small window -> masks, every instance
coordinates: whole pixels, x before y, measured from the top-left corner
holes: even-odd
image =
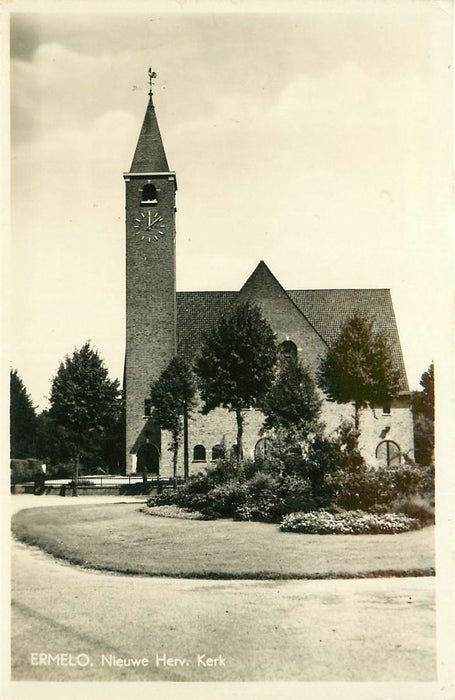
[[[193,461],[196,462],[206,461],[206,450],[204,446],[200,444],[194,447],[193,452]]]
[[[224,457],[224,449],[222,445],[218,443],[212,447],[211,453],[211,457],[212,461],[215,461]]]
[[[376,457],[380,463],[389,466],[400,466],[401,462],[401,452],[400,448],[398,444],[390,440],[384,440],[377,445],[376,452]]]
[[[391,403],[389,402],[385,404],[384,404],[382,408],[382,414],[385,415],[390,415],[391,413]]]
[[[145,399],[144,402],[144,417],[150,417],[151,415],[152,407],[152,403],[151,399]]]
[[[157,196],[156,189],[154,185],[149,183],[143,187],[141,200],[141,204],[146,205],[150,205],[157,204]]]
[[[297,347],[294,342],[287,340],[280,344],[279,349],[279,356],[282,363],[297,363]]]

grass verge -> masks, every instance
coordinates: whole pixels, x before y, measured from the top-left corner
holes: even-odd
[[[181,520],[157,517],[146,517],[135,504],[109,504],[29,509],[18,512],[12,519],[12,531],[21,542],[39,547],[53,556],[87,568],[132,575],[225,579],[307,579],[434,575],[434,527],[395,535],[309,535],[281,532],[277,525],[255,522]]]

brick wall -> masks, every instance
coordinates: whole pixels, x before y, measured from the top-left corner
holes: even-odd
[[[369,409],[362,411],[360,422],[361,435],[360,448],[368,464],[374,466],[379,463],[375,456],[377,445],[384,439],[392,440],[400,446],[401,452],[413,457],[414,444],[412,415],[409,398],[403,397],[393,403],[390,414],[385,415],[380,407],[373,412]],[[224,443],[228,449],[236,443],[236,423],[235,414],[221,408],[217,408],[205,417],[196,411],[189,420],[189,460],[190,474],[196,473],[205,467],[210,462],[212,446]],[[258,410],[245,411],[244,430],[244,457],[253,460],[255,446],[260,438],[264,417]],[[353,406],[324,401],[321,418],[326,425],[326,435],[333,434],[343,419],[353,420]],[[172,476],[172,454],[166,449],[170,436],[163,433],[163,447],[160,473],[163,477]],[[206,462],[193,462],[193,448],[200,443],[206,448]],[[180,447],[178,466],[178,474],[183,476],[183,451]],[[384,435],[385,428],[389,428]]]
[[[303,365],[307,366],[315,372],[320,362],[321,357],[326,353],[327,346],[308,321],[297,308],[277,281],[264,264],[260,264],[240,292],[240,301],[248,300],[259,305],[264,316],[275,333],[279,344],[287,340],[292,341],[297,347],[298,359]]]
[[[126,351],[125,377],[126,397],[126,449],[127,473],[135,470],[135,456],[131,456],[131,451],[145,425],[144,414],[144,401],[149,395],[151,381],[156,379],[175,353],[176,349],[175,262],[175,178],[170,174],[141,177],[126,176]],[[154,241],[142,240],[135,226],[142,210],[146,213],[150,209],[164,217],[165,235]],[[142,188],[149,180],[156,186],[158,203],[155,207],[141,206]]]

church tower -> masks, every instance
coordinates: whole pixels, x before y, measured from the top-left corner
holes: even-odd
[[[157,75],[149,70],[150,87],[149,100],[130,171],[124,174],[126,190],[126,347],[125,370],[126,420],[126,474],[145,470],[149,473],[159,474],[162,447],[160,429],[150,418],[150,383],[156,379],[176,352],[175,231],[175,194],[177,186],[175,173],[169,170],[155,112],[152,95],[152,80]]]

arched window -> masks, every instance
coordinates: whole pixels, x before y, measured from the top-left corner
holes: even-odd
[[[400,448],[398,444],[390,440],[384,440],[377,445],[376,452],[376,457],[380,463],[389,466],[399,466],[401,463],[401,452]]]
[[[223,458],[224,454],[224,449],[222,445],[218,443],[212,447],[211,453],[211,457],[212,461]]]
[[[260,459],[265,457],[270,454],[270,449],[272,441],[268,438],[261,438],[256,444],[254,450],[254,459]]]
[[[193,452],[193,461],[198,462],[202,461],[206,462],[206,450],[204,446],[200,444],[194,447]]]
[[[284,363],[297,363],[297,347],[294,342],[287,340],[279,345],[279,353],[280,361]]]
[[[157,196],[156,189],[154,185],[149,183],[143,187],[141,200],[141,204],[151,205],[157,203]]]

